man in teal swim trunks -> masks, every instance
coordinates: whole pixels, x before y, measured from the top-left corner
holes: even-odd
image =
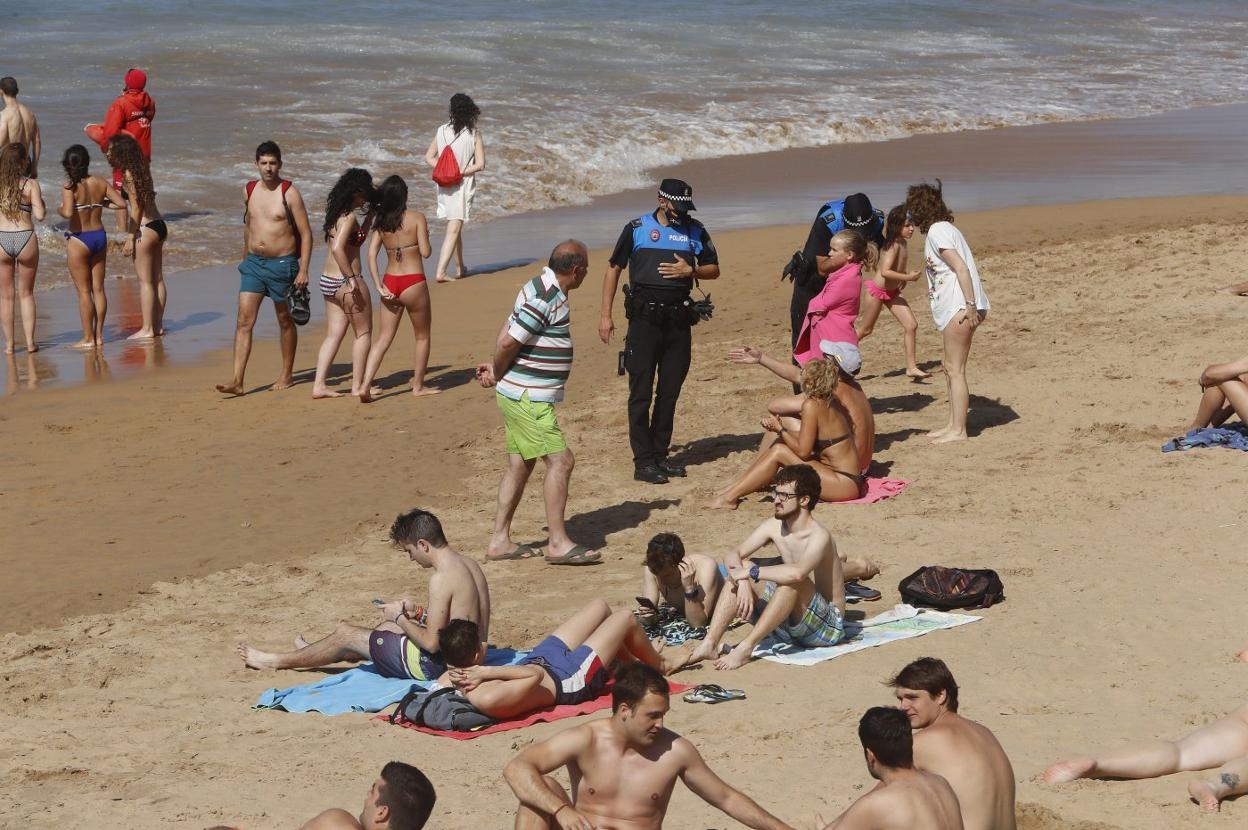
[[[247,184],[244,194],[244,258],[239,267],[241,277],[234,350],[234,374],[230,383],[216,385],[217,392],[233,395],[244,395],[244,376],[252,345],[252,333],[260,307],[266,296],[273,301],[280,330],[280,340],[283,363],[282,371],[271,389],[285,389],[293,384],[293,368],[297,344],[297,328],[289,313],[287,301],[293,288],[307,286],[309,279],[308,272],[313,242],[306,209],[300,192],[290,182],[281,178],[281,150],[275,142],[265,140],[256,149],[256,165],[260,178]]]

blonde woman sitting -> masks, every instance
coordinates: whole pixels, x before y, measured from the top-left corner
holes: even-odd
[[[801,386],[805,397],[801,404],[799,428],[795,431],[786,428],[779,418],[771,414],[762,421],[763,428],[778,435],[774,444],[760,451],[747,469],[717,494],[707,507],[735,509],[743,497],[768,487],[781,467],[796,464],[809,464],[818,474],[822,483],[821,500],[828,502],[849,501],[865,494],[866,477],[861,475],[850,416],[836,397],[840,371],[833,360],[818,358],[807,362],[801,369]]]

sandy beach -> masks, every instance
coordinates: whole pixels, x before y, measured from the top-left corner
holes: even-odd
[[[1202,818],[1186,798],[1187,774],[1154,781],[1045,786],[1035,779],[1046,764],[1080,750],[1184,733],[1240,704],[1248,667],[1231,659],[1246,637],[1219,624],[1248,587],[1239,565],[1242,522],[1227,495],[1244,492],[1243,457],[1227,449],[1161,455],[1159,446],[1191,420],[1201,367],[1240,355],[1244,300],[1211,292],[1244,276],[1248,198],[1192,196],[958,213],[992,298],[993,313],[977,337],[970,364],[972,441],[934,448],[921,435],[944,420],[943,382],[912,383],[902,375],[900,330],[886,314],[863,346],[863,381],[877,415],[876,473],[914,481],[899,498],[869,506],[821,506],[817,512],[846,551],[868,553],[884,566],[872,615],[898,601],[896,581],[923,563],[996,568],[1009,598],[974,624],[800,669],[756,662],[726,679],[705,667],[676,677],[685,682],[725,682],[748,691],[748,702],[707,708],[675,701],[667,725],[690,737],[720,774],[797,827],[832,817],[870,785],[853,728],[863,709],[892,699],[880,682],[913,657],[932,654],[948,661],[962,688],[962,713],[993,728],[1012,759],[1018,781],[1020,826],[1031,829],[1240,827],[1245,803]],[[366,408],[349,399],[312,402],[309,381],[320,329],[301,338],[296,388],[223,400],[209,390],[228,373],[228,353],[126,380],[5,398],[0,416],[8,432],[0,499],[6,541],[0,552],[0,680],[0,789],[0,826],[292,827],[331,804],[356,812],[377,769],[391,758],[420,764],[439,789],[435,827],[509,827],[513,801],[498,772],[518,749],[563,727],[555,723],[458,744],[397,729],[358,714],[331,718],[249,710],[262,690],[318,679],[322,672],[254,672],[241,667],[235,643],[284,648],[296,634],[319,636],[339,621],[374,623],[373,596],[422,595],[428,578],[383,540],[394,513],[417,504],[438,513],[455,547],[481,557],[492,521],[503,434],[492,396],[469,382],[531,266],[472,278],[434,294],[434,380],[446,393],[417,401],[405,396],[410,335],[404,332],[382,370],[388,396]],[[601,567],[558,569],[535,562],[489,563],[498,644],[527,645],[593,595],[627,608],[638,585],[644,543],[657,531],[679,532],[689,549],[719,556],[771,510],[755,498],[733,513],[705,512],[700,503],[749,459],[764,402],[784,387],[763,370],[724,362],[726,349],[747,340],[777,353],[787,341],[788,286],[777,283],[778,268],[805,237],[805,225],[716,233],[724,276],[715,286],[716,319],[695,329],[694,363],[678,409],[675,440],[691,475],[661,488],[633,483],[625,436],[625,382],[614,375],[615,351],[594,336],[604,251],[591,255],[591,277],[572,300],[577,359],[560,420],[578,457],[569,512],[573,537],[605,549]],[[726,819],[678,786],[668,827],[724,827]],[[531,486],[518,516],[519,539],[543,540],[540,494]],[[249,372],[249,387],[261,389],[277,372],[277,345],[260,341]],[[919,362],[940,359],[922,292],[908,290],[920,319]]]

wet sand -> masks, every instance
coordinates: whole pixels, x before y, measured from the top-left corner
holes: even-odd
[[[747,703],[705,708],[676,701],[668,725],[693,739],[715,769],[797,827],[835,814],[870,784],[853,731],[862,709],[891,700],[881,681],[911,658],[932,653],[949,661],[962,687],[962,712],[994,728],[1016,766],[1023,828],[1173,828],[1239,825],[1244,803],[1203,819],[1186,800],[1187,775],[1140,783],[1087,782],[1054,789],[1034,780],[1048,762],[1088,748],[1182,734],[1241,703],[1246,667],[1230,659],[1244,638],[1224,621],[1246,592],[1237,502],[1217,495],[1244,492],[1243,456],[1221,449],[1162,455],[1158,447],[1190,421],[1202,366],[1239,355],[1245,300],[1212,294],[1212,288],[1246,277],[1248,198],[1142,199],[968,213],[955,187],[947,193],[982,269],[994,308],[971,353],[971,443],[934,448],[921,439],[946,413],[941,383],[912,384],[901,375],[901,331],[886,314],[864,345],[864,383],[877,411],[876,473],[914,480],[906,494],[875,506],[820,506],[842,549],[873,555],[884,567],[875,613],[898,601],[895,582],[921,564],[997,568],[1009,598],[978,623],[803,669],[756,663],[727,678],[702,668],[677,679],[745,688]],[[383,541],[395,512],[419,504],[438,512],[454,546],[480,557],[488,537],[501,459],[501,426],[491,396],[468,382],[472,364],[484,358],[528,266],[434,291],[436,380],[447,393],[419,401],[403,396],[410,337],[405,331],[382,370],[391,395],[366,408],[349,399],[312,402],[307,381],[318,337],[301,342],[296,388],[223,400],[208,390],[228,372],[227,353],[124,381],[9,398],[0,413],[12,439],[0,451],[8,476],[0,491],[6,537],[0,625],[12,632],[0,638],[3,787],[22,796],[0,803],[0,825],[291,827],[331,804],[357,811],[376,770],[393,757],[420,763],[439,786],[438,827],[507,827],[512,801],[498,774],[508,757],[561,724],[452,744],[352,715],[330,718],[247,710],[263,688],[316,680],[320,672],[247,672],[232,651],[239,640],[273,648],[327,632],[338,620],[372,624],[371,597],[423,594],[428,579]],[[724,363],[723,351],[747,339],[777,352],[785,344],[788,296],[777,270],[807,230],[794,225],[715,234],[726,276],[715,287],[716,319],[699,327],[674,437],[691,476],[661,488],[632,482],[625,434],[624,381],[614,375],[615,352],[593,336],[604,252],[594,251],[590,279],[572,298],[577,360],[560,420],[579,459],[569,511],[574,537],[606,548],[604,566],[559,570],[536,562],[489,564],[498,643],[527,645],[592,595],[627,608],[636,590],[645,541],[658,531],[678,531],[690,549],[719,556],[771,510],[753,499],[735,513],[707,513],[698,505],[748,460],[764,402],[784,387],[761,370]],[[673,827],[724,826],[725,819],[678,786],[667,822]],[[517,520],[518,539],[543,539],[539,488],[531,485]],[[258,341],[248,386],[260,388],[276,374],[276,344]],[[911,289],[924,365],[940,356],[920,292]]]
[[[903,200],[906,184],[939,175],[958,194],[960,211],[1114,198],[1247,192],[1248,188],[1248,148],[1239,137],[1248,133],[1248,105],[1231,105],[1133,118],[920,136],[892,141],[830,146],[691,162],[654,171],[654,181],[672,175],[691,181],[702,209],[697,213],[716,237],[725,230],[808,222],[823,201],[861,189],[884,211]],[[89,360],[66,346],[82,337],[74,291],[65,287],[40,292],[38,335],[44,350],[30,362],[19,352],[15,362],[0,362],[0,393],[29,388],[32,377],[44,388],[106,377],[128,376],[167,362],[185,364],[214,349],[228,347],[232,338],[238,277],[234,265],[226,264],[169,275],[173,334],[155,349],[124,341],[141,323],[131,263],[111,252],[109,274],[125,278],[107,282],[111,305],[103,361]],[[653,191],[644,188],[602,197],[588,205],[525,213],[485,223],[467,225],[469,265],[477,276],[545,257],[553,240],[576,236],[593,246],[612,246],[625,220],[653,203]],[[48,255],[41,265],[40,284],[66,280],[58,255]],[[271,312],[261,314],[260,334],[275,332]],[[318,235],[312,271],[318,273],[325,249]],[[432,220],[435,257],[444,223]],[[322,305],[313,302],[313,328],[321,322]],[[173,221],[171,244],[180,244],[181,226]],[[323,206],[313,205],[314,226]]]

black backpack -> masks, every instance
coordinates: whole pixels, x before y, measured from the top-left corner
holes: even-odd
[[[975,570],[934,566],[923,566],[902,580],[898,586],[899,593],[907,603],[945,610],[959,608],[986,608],[1005,599],[1003,583],[995,571],[989,569]]]
[[[429,690],[414,684],[405,697],[399,702],[395,712],[388,719],[393,724],[400,719],[435,730],[468,732],[492,724],[493,720],[473,706],[463,695],[453,688],[438,688]]]

